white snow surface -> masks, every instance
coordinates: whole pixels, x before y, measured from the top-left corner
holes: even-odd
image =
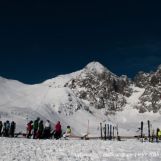
[[[161,161],[161,143],[150,143],[146,142],[142,143],[138,140],[122,141],[121,142],[115,141],[91,140],[86,141],[84,140],[38,140],[18,138],[17,139],[5,138],[0,138],[0,161],[109,161]]]

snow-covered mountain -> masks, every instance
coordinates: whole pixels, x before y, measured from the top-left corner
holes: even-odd
[[[44,120],[49,119],[53,124],[59,120],[62,124],[64,129],[68,124],[73,128],[73,133],[81,135],[89,131],[91,135],[99,135],[99,122],[110,123],[114,125],[119,124],[122,135],[136,134],[135,132],[140,125],[140,121],[146,121],[149,119],[153,122],[155,128],[159,126],[160,118],[160,94],[161,70],[159,66],[157,72],[151,73],[139,73],[135,78],[134,82],[130,80],[127,76],[118,76],[114,74],[101,64],[98,62],[91,62],[86,67],[79,71],[70,74],[57,76],[40,84],[28,85],[22,83],[14,80],[10,80],[0,77],[0,120],[4,121],[7,120],[15,120],[17,123],[17,131],[24,131],[26,123],[30,120],[33,120],[39,117]]]

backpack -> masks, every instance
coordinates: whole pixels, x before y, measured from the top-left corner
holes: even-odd
[[[38,120],[35,120],[34,123],[33,127],[36,131],[38,128]]]

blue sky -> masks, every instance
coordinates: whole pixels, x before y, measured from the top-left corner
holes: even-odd
[[[1,2],[0,9],[0,75],[7,78],[17,79],[23,82],[32,84],[40,82],[60,74],[69,73],[81,69],[88,63],[92,61],[98,61],[118,75],[125,74],[132,78],[138,71],[143,70],[148,72],[152,70],[156,70],[157,66],[161,63],[161,34],[160,30],[161,26],[161,1],[122,1],[118,0],[112,1],[60,1],[40,1],[14,1]]]

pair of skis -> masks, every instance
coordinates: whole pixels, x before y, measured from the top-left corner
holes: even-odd
[[[147,121],[148,125],[148,133],[149,143],[151,140],[151,125],[149,120]],[[142,120],[141,124],[141,128],[140,129],[141,133],[140,137],[143,143],[143,137],[144,139],[143,132],[144,126],[144,122]]]

